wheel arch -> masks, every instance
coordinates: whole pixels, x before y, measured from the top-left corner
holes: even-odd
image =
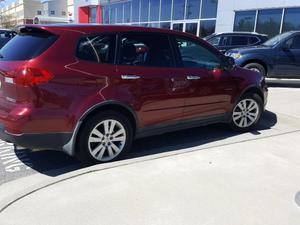
[[[236,105],[240,99],[242,99],[245,95],[250,93],[257,94],[261,97],[261,98],[264,103],[265,98],[264,100],[264,96],[263,91],[257,86],[253,85],[248,87],[239,95],[239,96],[236,100],[234,105]]]
[[[80,131],[84,122],[101,111],[108,110],[112,110],[121,113],[127,117],[132,125],[133,133],[133,137],[135,137],[135,134],[137,129],[139,125],[138,118],[136,114],[133,109],[129,106],[120,102],[116,101],[107,101],[98,104],[90,108],[85,112],[82,115],[78,121],[74,130],[71,140],[64,146],[63,145],[63,150],[68,154],[73,156],[74,154],[75,156],[76,149],[76,145]]]
[[[264,61],[265,60],[258,59],[250,59],[241,64],[241,67],[245,67],[246,65],[251,63],[255,63],[259,64],[263,66],[266,72],[266,75],[268,75],[270,71],[271,68],[267,65],[269,64]]]

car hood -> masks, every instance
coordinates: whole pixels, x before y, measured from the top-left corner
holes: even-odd
[[[227,53],[238,53],[243,54],[256,53],[270,51],[274,48],[265,46],[262,45],[258,45],[260,46],[255,46],[239,48],[233,49],[226,52]]]

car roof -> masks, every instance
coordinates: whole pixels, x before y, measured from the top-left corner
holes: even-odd
[[[60,33],[63,31],[69,31],[85,33],[86,34],[100,32],[135,32],[133,31],[140,32],[151,32],[180,35],[194,38],[198,38],[197,37],[191,34],[181,32],[167,29],[156,28],[142,27],[127,25],[113,25],[91,24],[56,24],[38,25],[32,24],[30,25],[21,25],[17,27],[16,28],[17,31],[22,28],[35,28],[42,29],[49,32],[53,32],[55,34]]]
[[[215,36],[220,35],[247,35],[262,36],[267,36],[266,34],[262,34],[255,32],[222,32],[214,34]]]

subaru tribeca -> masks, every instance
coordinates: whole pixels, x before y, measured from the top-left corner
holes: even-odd
[[[89,164],[117,160],[129,150],[134,139],[152,135],[214,123],[228,123],[233,129],[243,132],[253,128],[260,119],[267,101],[267,90],[264,79],[259,73],[234,66],[233,59],[226,57],[213,47],[195,36],[174,31],[149,28],[122,26],[79,25],[25,25],[17,28],[17,35],[0,50],[0,79],[1,83],[0,96],[0,139],[31,149],[50,149],[61,150],[73,156],[77,156],[82,162]]]

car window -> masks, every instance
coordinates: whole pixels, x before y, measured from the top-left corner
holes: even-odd
[[[220,60],[217,55],[216,55],[208,49],[200,44],[194,41],[188,40],[181,38],[176,38],[176,44],[177,44],[181,59],[183,66],[189,68],[197,68],[212,69],[219,68],[220,66]]]
[[[291,49],[300,49],[300,36],[296,36],[290,39],[286,42],[287,44],[290,48]]]
[[[209,43],[215,46],[218,46],[220,43],[221,37],[219,36],[215,36],[217,37],[214,37],[208,40]]]
[[[246,36],[232,36],[231,39],[231,46],[239,46],[248,45],[248,37]]]
[[[168,36],[159,34],[127,33],[129,34],[122,34],[121,39],[121,44],[119,60],[119,64],[124,65],[138,66],[159,67],[173,67],[173,58]]]
[[[88,37],[85,37],[80,40],[78,45],[76,54],[77,58],[84,60],[100,63],[114,63],[114,59],[115,47],[116,38],[114,34],[109,34],[107,35],[96,35]]]
[[[259,42],[259,39],[256,37],[249,37],[249,44],[252,44],[250,45],[255,44]]]
[[[57,39],[57,37],[53,35],[40,35],[22,34],[14,37],[14,38],[7,42],[7,43],[0,51],[0,61],[4,61],[11,60],[15,61],[20,60],[27,60],[32,59],[38,56],[48,49]]]

